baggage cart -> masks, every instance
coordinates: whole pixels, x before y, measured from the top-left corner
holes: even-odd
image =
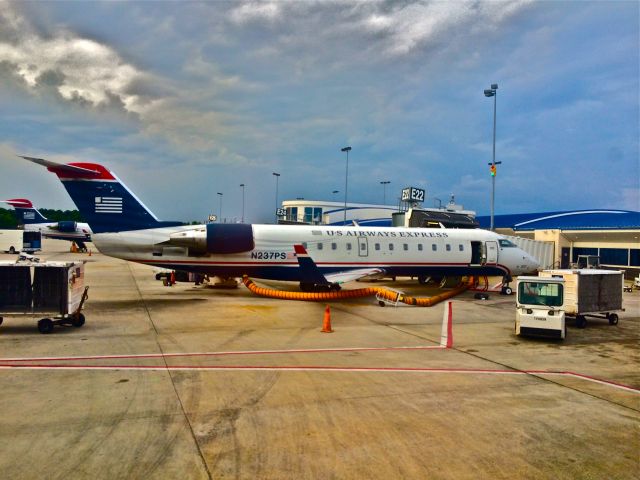
[[[42,333],[51,333],[55,325],[71,325],[75,327],[81,327],[85,322],[85,317],[82,311],[84,304],[88,297],[88,286],[84,286],[84,262],[0,262],[0,325],[6,317],[30,316],[40,318],[37,324],[38,330]]]
[[[625,311],[622,307],[622,296],[624,285],[624,272],[619,270],[608,270],[589,268],[585,269],[572,269],[544,270],[540,272],[540,280],[547,278],[564,278],[564,299],[563,308],[567,316],[575,317],[576,326],[583,329],[586,325],[586,317],[606,318],[611,325],[617,325],[619,318],[617,312]]]

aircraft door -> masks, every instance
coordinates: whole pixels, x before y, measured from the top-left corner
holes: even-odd
[[[486,247],[486,263],[491,264],[496,264],[498,260],[498,247],[496,241],[485,241]]]
[[[367,237],[361,236],[359,237],[358,238],[358,255],[361,257],[367,257],[368,255],[368,241]]]

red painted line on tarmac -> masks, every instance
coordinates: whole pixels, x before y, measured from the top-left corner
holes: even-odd
[[[522,371],[508,370],[474,369],[462,369],[446,368],[442,369],[413,367],[350,367],[328,366],[188,366],[184,365],[168,366],[113,365],[99,365],[31,364],[21,364],[17,365],[0,363],[0,369],[67,370],[118,370],[141,371],[283,371],[314,371],[337,372],[357,372],[372,373],[376,372],[413,373],[487,374],[510,375],[545,375],[568,376],[585,380],[625,390],[634,393],[640,393],[640,389],[574,372],[566,372],[531,370]]]
[[[138,354],[118,355],[68,356],[70,357],[32,357],[10,358],[0,358],[0,362],[20,362],[43,361],[65,361],[88,360],[118,359],[151,358],[176,357],[193,357],[245,355],[279,354],[300,353],[319,353],[342,352],[367,351],[386,351],[443,349],[444,347],[440,345],[433,345],[431,346],[410,346],[388,347],[354,347],[314,349],[263,350],[235,351],[209,352],[179,353]]]

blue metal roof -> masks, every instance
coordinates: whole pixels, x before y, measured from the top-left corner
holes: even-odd
[[[636,211],[594,209],[590,210],[566,211],[523,214],[494,215],[494,228],[510,228],[516,231],[528,231],[546,229],[573,230],[617,230],[640,229],[640,212]],[[477,216],[481,228],[490,228],[490,216]]]

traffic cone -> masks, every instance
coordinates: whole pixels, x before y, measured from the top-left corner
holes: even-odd
[[[92,252],[91,249],[89,249],[88,256],[92,256]]]
[[[330,308],[328,304],[325,309],[323,323],[323,327],[321,331],[323,333],[332,333],[333,331],[331,327],[331,317]]]

